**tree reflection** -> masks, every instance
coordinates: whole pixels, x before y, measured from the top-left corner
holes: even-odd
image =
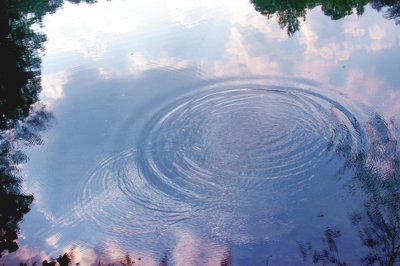
[[[40,77],[41,60],[40,56],[46,36],[33,30],[32,25],[41,23],[42,18],[46,13],[53,12],[63,4],[62,0],[43,1],[39,0],[24,1],[20,0],[1,0],[0,5],[0,129],[0,258],[4,251],[12,252],[18,249],[16,241],[18,234],[18,224],[29,210],[33,199],[32,195],[21,194],[21,179],[18,175],[19,166],[27,159],[21,149],[27,145],[41,144],[40,131],[46,129],[52,116],[39,102],[39,94],[41,90]]]
[[[341,266],[347,265],[346,262],[340,260],[339,251],[337,246],[336,241],[341,235],[340,230],[331,228],[327,228],[324,233],[322,239],[323,249],[321,250],[314,249],[311,242],[304,243],[302,242],[299,243],[299,249],[305,261],[310,257],[312,257],[312,263],[320,263],[323,265],[331,264]]]
[[[355,211],[350,215],[351,221],[357,231],[362,245],[367,248],[368,252],[360,261],[363,265],[399,265],[400,261],[400,168],[397,147],[397,141],[391,137],[390,133],[385,124],[379,117],[376,117],[368,123],[367,128],[371,129],[373,135],[370,140],[371,148],[366,155],[364,151],[355,157],[349,156],[351,146],[341,147],[339,154],[347,157],[347,165],[355,167],[355,173],[354,181],[357,187],[359,187],[363,194],[363,199],[362,210]],[[339,252],[336,241],[341,235],[341,231],[338,229],[327,228],[322,239],[324,246],[322,250],[314,248],[310,242],[305,243],[299,242],[299,248],[304,260],[311,258],[314,263],[331,263],[337,265],[348,265],[340,259]],[[383,166],[382,171],[377,171],[377,164]]]
[[[3,251],[7,250],[11,252],[15,251],[18,247],[16,240],[18,236],[18,224],[26,213],[30,210],[29,206],[33,200],[33,195],[23,195],[20,190],[20,184],[21,180],[18,174],[19,165],[27,159],[20,149],[24,145],[31,145],[41,143],[39,132],[45,129],[52,115],[46,111],[42,105],[33,107],[28,117],[21,121],[12,129],[1,133],[0,148],[0,226],[0,258]]]
[[[19,262],[19,265],[24,266],[33,266],[37,265],[48,266],[54,266],[58,265],[61,266],[78,265],[82,264],[76,260],[75,252],[76,253],[75,246],[67,252],[57,258],[44,259],[42,262],[34,261],[30,263],[28,262]],[[119,260],[110,260],[106,263],[104,263],[102,258],[93,258],[91,265],[102,266],[129,266],[155,264],[155,262],[149,262],[153,260],[147,261],[141,257],[135,257],[127,253],[124,257]],[[174,265],[174,263],[170,261],[170,252],[166,251],[159,259],[157,264],[160,266]],[[224,254],[221,260],[214,265],[229,266],[233,265],[232,262],[232,258],[230,254]],[[119,253],[119,251],[114,250],[110,252]],[[116,255],[114,254],[111,256],[113,257]],[[104,259],[107,260],[107,258]]]
[[[232,257],[230,253],[226,253],[228,254],[225,254],[220,263],[220,266],[232,266]]]
[[[399,265],[400,261],[400,212],[399,208],[400,204],[399,181],[397,176],[396,178],[382,182],[379,195],[375,194],[371,195],[364,203],[363,210],[352,213],[351,218],[352,223],[358,232],[361,243],[368,249],[368,253],[359,261],[364,265]],[[325,264],[329,262],[336,265],[348,265],[340,259],[339,252],[336,241],[341,235],[341,230],[329,228],[325,230],[323,238],[323,250],[314,248],[310,242],[305,243],[299,242],[299,248],[304,260],[311,258],[314,263],[320,263]]]
[[[326,0],[289,0],[285,1],[277,0],[249,0],[254,5],[256,10],[267,17],[269,19],[276,15],[277,21],[282,29],[286,29],[289,36],[300,30],[301,20],[305,21],[306,19],[307,11],[320,5],[324,14],[334,20],[340,19],[344,17],[355,13],[358,15],[362,15],[366,4],[370,3],[373,8],[379,11],[385,10],[384,17],[396,20],[396,24],[400,23],[399,19],[400,15],[400,1],[396,0],[375,0],[371,1],[367,0],[346,0],[342,1]]]
[[[398,173],[396,177],[378,182],[372,187],[368,184],[369,193],[370,193],[369,199],[364,202],[364,210],[361,212],[354,212],[351,217],[352,223],[356,226],[363,245],[369,249],[369,253],[362,259],[362,262],[371,265],[377,263],[381,265],[395,265],[400,263],[400,185]]]
[[[375,0],[371,2],[371,6],[375,9],[379,11],[384,10],[384,17],[388,19],[392,19],[395,20],[396,25],[400,25],[400,1],[396,0]]]
[[[60,266],[69,266],[72,261],[73,256],[72,253],[69,254],[65,252],[63,256],[59,256],[57,259],[53,259],[49,261],[45,260],[42,262],[42,266],[54,266],[58,264]],[[34,264],[36,263],[35,261]],[[78,263],[77,265],[79,265]]]
[[[165,251],[159,259],[157,263],[152,260],[153,259],[147,260],[140,257],[135,257],[128,253],[120,259],[116,259],[104,258],[108,262],[104,263],[102,257],[91,257],[92,261],[90,265],[103,266],[128,266],[156,264],[162,266],[174,265],[174,262],[170,261],[171,256],[169,251]],[[75,246],[68,251],[61,255],[56,258],[45,259],[41,262],[36,261],[30,262],[18,262],[16,263],[22,266],[33,266],[37,265],[48,266],[54,266],[58,265],[61,266],[78,265],[82,265],[76,258],[76,253]],[[218,260],[215,265],[228,266],[232,266],[232,258],[230,254],[224,254],[218,264]],[[115,253],[116,254],[120,252],[117,250],[111,250],[111,257],[115,257]],[[191,265],[194,263],[188,263]]]

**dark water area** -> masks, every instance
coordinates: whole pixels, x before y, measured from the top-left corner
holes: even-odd
[[[0,265],[349,265],[400,265],[400,183],[398,128],[400,121],[399,88],[400,52],[399,1],[155,1],[42,1],[0,1],[0,8],[0,256]]]

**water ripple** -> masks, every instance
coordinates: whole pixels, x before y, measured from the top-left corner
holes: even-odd
[[[262,205],[266,198],[291,197],[295,200],[298,187],[321,177],[320,173],[330,169],[339,169],[344,165],[337,165],[339,154],[345,151],[349,157],[362,153],[368,146],[366,131],[360,124],[355,111],[327,93],[322,93],[320,88],[311,84],[298,81],[256,79],[252,80],[216,82],[204,85],[188,94],[161,107],[147,123],[135,146],[102,161],[87,180],[75,211],[81,219],[89,217],[97,223],[113,232],[124,234],[160,230],[166,225],[170,226],[181,221],[204,215],[208,212],[217,212],[228,208],[245,215],[249,207],[265,209]],[[264,217],[274,217],[270,211]]]

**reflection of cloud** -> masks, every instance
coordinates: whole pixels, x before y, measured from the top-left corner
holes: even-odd
[[[378,41],[384,38],[385,36],[385,30],[381,27],[377,26],[379,25],[374,25],[373,27],[369,29],[369,35],[372,40],[376,40]]]
[[[71,246],[73,247],[66,248],[65,251],[70,251],[70,252],[72,256],[73,263],[70,264],[72,265],[83,265],[98,265],[98,259],[96,254],[94,250],[91,248],[80,246]]]
[[[150,266],[155,266],[160,264],[157,262],[157,258],[154,258],[154,254],[153,254],[148,251],[135,251],[129,250],[129,252],[125,250],[125,251],[121,248],[120,243],[114,239],[104,239],[103,243],[100,260],[107,265],[109,264],[117,263],[117,265],[121,265],[118,263],[125,259],[127,255],[134,261],[136,266],[138,261],[140,263],[137,265]],[[86,265],[85,263],[81,265]]]
[[[74,5],[67,2],[64,4],[63,9],[58,10],[56,15],[49,15],[44,18],[45,29],[48,39],[45,45],[47,54],[57,54],[64,51],[78,51],[87,57],[93,58],[97,58],[105,52],[107,44],[110,39],[109,35],[117,35],[129,32],[133,30],[141,24],[142,18],[137,14],[130,12],[120,12],[125,9],[135,10],[135,3],[133,2],[113,1],[101,1],[93,5],[84,4]],[[117,17],[113,14],[125,14]]]
[[[165,45],[155,45],[160,50],[139,46],[132,55],[122,58],[129,61],[128,69],[116,70],[112,67],[97,67],[101,79],[115,77],[119,72],[128,71],[137,75],[151,69],[177,70],[204,62],[204,69],[211,68],[210,76],[228,76],[244,74],[283,75],[286,66],[295,68],[294,73],[300,76],[326,81],[340,60],[347,60],[356,51],[370,47],[371,51],[379,50],[390,44],[390,32],[386,32],[381,26],[377,25],[368,29],[369,24],[363,26],[352,21],[344,24],[344,35],[357,39],[363,39],[361,44],[341,36],[324,44],[324,33],[313,27],[319,21],[310,19],[302,25],[302,31],[293,38],[288,40],[286,31],[279,28],[277,24],[271,23],[264,17],[248,9],[247,4],[242,6],[236,3],[240,8],[231,11],[231,16],[229,38],[225,44],[227,53],[218,55],[218,59],[206,57],[210,51],[205,51],[201,60],[185,57],[186,53],[177,54],[183,57],[172,57],[172,54]],[[63,51],[77,50],[89,57],[96,57],[108,48],[109,37],[103,38],[104,34],[115,35],[110,29],[118,29],[120,34],[133,30],[140,21],[133,18],[132,24],[128,22],[107,20],[97,22],[83,19],[80,13],[75,14],[70,10],[71,6],[66,5],[64,9],[57,12],[65,12],[64,17],[76,17],[83,22],[82,26],[72,25],[65,25],[65,22],[56,21],[52,25],[50,17],[46,27],[50,29],[49,41],[57,41],[48,47],[48,53],[56,53],[59,48]],[[358,71],[350,70],[345,83],[345,91],[352,94],[351,98],[360,99],[371,106],[381,107],[388,116],[400,114],[399,105],[396,101],[400,96],[398,92],[390,88],[387,83],[374,72]],[[188,232],[180,232],[176,247],[172,246],[174,259],[177,265],[211,265],[211,261],[218,263],[223,256],[224,248],[209,243]],[[109,206],[107,201],[112,202],[118,194],[113,191],[114,187],[107,187],[106,193],[96,195],[76,207],[82,214],[77,216],[74,211],[60,218],[56,217],[50,212],[43,211],[43,216],[56,225],[67,226],[104,206]],[[64,96],[63,88],[69,77],[61,72],[42,76],[43,91],[42,96],[51,99],[60,99]],[[206,17],[205,12],[193,13],[196,8],[185,2],[177,1],[182,5],[175,15],[175,21],[189,28],[201,23]],[[105,257],[112,261],[120,261],[126,254],[113,240],[106,240]],[[94,250],[82,248],[76,252],[76,260],[83,265],[90,265],[94,259]],[[271,233],[260,230],[248,234],[252,236],[263,233],[261,237],[271,241],[277,238],[273,233],[280,233],[285,230],[271,226]],[[147,265],[158,265],[153,256],[134,252],[135,258],[141,256]],[[256,241],[252,238],[246,238],[247,231],[243,230],[239,236],[235,236],[235,241],[242,243]],[[59,243],[60,235],[53,235],[46,240],[48,245],[55,246]],[[239,228],[221,229],[216,227],[216,232],[229,236]],[[39,207],[52,206],[47,202],[42,202],[38,197]],[[221,226],[233,220],[230,216],[222,220]],[[328,28],[325,35],[334,35],[336,31]],[[296,55],[287,50],[293,47],[298,48]],[[261,35],[261,39],[250,39],[254,34]],[[70,36],[66,37],[62,30],[65,26]],[[43,183],[40,188],[34,190],[43,191]],[[96,11],[97,5],[89,7]],[[70,23],[80,24],[72,19]],[[106,23],[116,23],[111,27]],[[78,33],[73,33],[72,29],[77,29]],[[259,228],[268,228],[261,224]],[[85,4],[78,8],[86,8]],[[102,17],[101,13],[95,16]],[[109,9],[110,13],[116,12]]]
[[[221,265],[220,263],[227,251],[226,249],[220,246],[198,238],[197,236],[192,233],[184,231],[177,232],[178,241],[173,251],[173,257],[175,262],[177,266],[196,265]]]
[[[230,32],[230,36],[226,45],[227,54],[224,61],[217,62],[212,70],[211,75],[221,76],[228,75],[254,74],[267,75],[274,75],[278,73],[279,64],[277,60],[272,58],[273,54],[268,52],[259,53],[258,49],[266,47],[260,42],[247,39],[244,35],[245,32],[253,30],[259,33],[267,40],[281,41],[288,40],[287,34],[275,23],[270,23],[266,17],[258,13],[254,14],[254,6],[248,2],[237,2],[232,5],[235,7],[230,10],[231,14],[230,21],[231,25]]]
[[[245,3],[243,1],[243,4],[232,11],[231,18],[231,24],[237,26],[250,28],[255,29],[259,32],[265,35],[266,38],[271,39],[282,41],[283,40],[288,40],[289,38],[285,30],[282,30],[278,24],[270,21],[276,21],[278,16],[274,15],[270,18],[268,18],[260,14],[254,14],[254,7],[249,2]]]
[[[395,45],[396,41],[399,38],[394,38],[393,34],[388,34],[387,32],[387,28],[379,25],[374,25],[368,30],[368,34],[372,42],[368,47],[368,50],[372,51],[376,51],[391,47]]]
[[[27,263],[27,265],[34,265],[35,262],[37,262],[36,266],[37,265],[41,265],[41,262],[48,257],[46,253],[40,250],[27,246],[21,246],[18,250],[2,258],[0,258],[0,264],[4,262],[4,265],[20,265],[20,263]]]
[[[68,78],[66,74],[64,73],[60,74],[59,72],[59,74],[47,75],[42,75],[42,89],[41,96],[44,97],[44,100],[56,100],[61,99],[64,95],[63,90],[63,86],[68,82]]]
[[[184,68],[189,66],[191,64],[187,61],[167,56],[162,56],[155,59],[151,59],[139,53],[135,53],[131,55],[131,63],[129,68],[129,72],[136,75],[148,70],[153,69],[161,68],[165,70],[175,70]]]
[[[207,12],[208,10],[207,5],[207,1],[202,1],[198,0],[194,1],[180,0],[170,0],[168,2],[170,10],[171,16],[172,21],[180,24],[187,28],[191,28],[199,24],[207,18]]]
[[[246,41],[241,32],[237,28],[233,27],[231,30],[231,35],[226,49],[228,54],[227,61],[220,62],[215,64],[214,68],[211,73],[211,75],[219,76],[230,75],[250,74],[271,75],[278,73],[278,63],[270,58],[266,55],[255,56],[251,55],[247,48]]]
[[[103,260],[112,261],[117,261],[124,257],[125,256],[125,252],[122,251],[122,250],[116,241],[112,239],[105,239],[103,242],[102,251],[104,258],[102,258]]]
[[[307,59],[310,58],[320,57],[324,60],[330,60],[330,63],[339,61],[346,60],[350,57],[353,47],[349,46],[347,43],[339,42],[336,39],[331,42],[320,45],[318,43],[319,40],[318,35],[313,29],[313,23],[305,23],[303,22],[301,26],[300,43],[304,44],[306,49],[304,55]]]
[[[343,26],[344,28],[344,32],[353,36],[354,37],[359,37],[364,36],[366,31],[355,21],[353,20],[346,20]]]
[[[102,67],[101,67],[99,68],[98,68],[97,72],[100,78],[103,79],[103,80],[112,78],[114,73],[113,72],[106,69]]]
[[[68,245],[63,248],[54,247],[49,255],[43,251],[27,245],[22,246],[16,251],[0,259],[0,265],[19,265],[23,263],[30,265],[41,265],[44,260],[50,261],[56,259],[60,256],[62,256],[66,253],[71,260],[70,265],[122,265],[128,254],[134,264],[132,265],[153,266],[159,265],[156,258],[154,258],[152,254],[148,252],[130,252],[128,253],[122,250],[118,244],[114,241],[109,239],[104,239],[106,244],[102,253],[98,253],[94,248],[83,245]]]
[[[330,75],[330,71],[335,67],[335,65],[331,65],[329,64],[324,60],[312,58],[311,57],[307,63],[305,63],[301,61],[296,64],[295,68],[295,72],[297,76],[306,77],[307,79],[311,79],[315,81],[322,82],[324,83],[329,82]]]
[[[58,233],[54,234],[46,239],[46,243],[50,246],[55,247],[57,247],[57,244],[61,237],[61,233]]]
[[[387,119],[389,118],[398,117],[400,113],[400,106],[397,101],[400,97],[400,91],[394,89],[382,78],[374,71],[370,71],[367,73],[360,71],[352,70],[347,76],[345,86],[342,90],[353,99],[357,99],[368,106],[372,106]]]
[[[386,21],[380,19],[378,22],[373,19],[366,20],[360,19],[357,16],[353,15],[345,18],[342,22],[335,23],[342,23],[343,35],[336,32],[336,28],[326,27],[320,28],[317,20],[313,19],[313,16],[309,16],[307,22],[302,22],[300,34],[300,43],[305,46],[304,58],[308,60],[306,62],[319,60],[321,65],[325,64],[325,68],[334,68],[339,62],[348,60],[356,51],[375,51],[391,47],[396,43],[396,34],[389,34],[388,30],[394,26],[388,26]],[[317,11],[311,11],[310,14],[312,14]],[[334,38],[325,36],[336,36]]]
[[[327,26],[321,27],[321,18],[313,14],[319,11],[311,10],[309,14],[307,21],[302,22],[301,29],[299,33],[299,42],[304,45],[305,51],[299,55],[300,57],[296,67],[296,74],[302,76],[324,82],[330,82],[332,77],[332,70],[337,70],[340,66],[339,64],[347,65],[347,61],[355,61],[353,55],[357,53],[363,53],[367,56],[371,52],[392,47],[397,41],[398,37],[394,31],[390,32],[394,25],[388,25],[389,22],[380,18],[378,20],[373,17],[381,15],[373,13],[368,16],[359,18],[355,15],[348,16],[342,20],[334,23],[336,27]],[[370,67],[362,65],[361,67],[367,71]],[[336,29],[342,27],[343,33]],[[346,71],[351,68],[346,68]]]

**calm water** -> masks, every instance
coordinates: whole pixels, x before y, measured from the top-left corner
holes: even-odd
[[[32,58],[22,60],[33,75],[19,75],[15,81],[3,73],[1,82],[14,89],[33,85],[33,95],[4,106],[2,126],[2,158],[2,168],[20,177],[21,194],[33,195],[34,199],[26,199],[23,220],[19,223],[18,250],[0,259],[6,265],[54,259],[67,252],[74,264],[87,265],[106,263],[133,265],[303,265],[331,263],[335,265],[356,265],[363,264],[400,265],[400,188],[397,139],[400,120],[400,25],[399,1],[346,3],[286,1],[156,1],[100,0],[94,3],[71,1],[16,7],[24,16],[16,15],[13,4],[6,5],[10,12],[3,12],[2,24],[11,18],[15,22],[38,18],[25,28],[26,40],[37,40],[21,44]],[[2,49],[10,55],[12,46],[2,45]],[[12,23],[2,28],[13,32]]]

